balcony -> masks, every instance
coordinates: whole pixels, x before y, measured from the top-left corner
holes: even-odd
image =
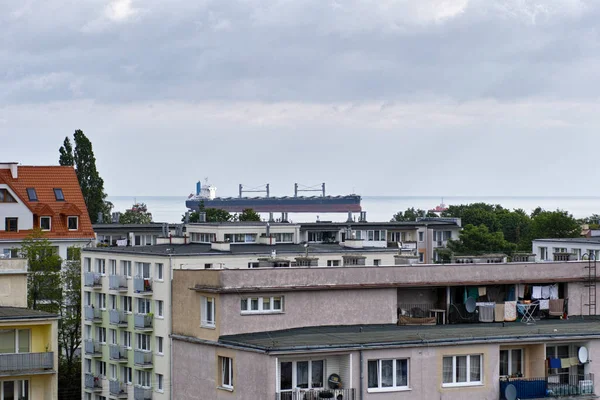
[[[570,398],[580,396],[588,397],[594,394],[594,377],[592,373],[585,375],[553,375],[541,378],[508,378],[500,380],[500,400],[506,400],[506,388],[510,385],[514,385],[518,399],[537,399],[542,398],[557,397],[561,398],[566,397]]]
[[[119,327],[127,327],[128,325],[128,315],[125,311],[119,310],[109,310],[109,322],[111,325],[115,325]]]
[[[102,387],[101,378],[98,376],[94,375],[90,373],[86,373],[85,375],[85,379],[84,386],[85,384],[85,389],[94,391],[95,392],[101,392],[103,388]]]
[[[45,353],[38,353],[0,354],[0,376],[18,375],[28,373],[54,373],[54,352],[47,352]]]
[[[86,321],[90,321],[96,323],[102,323],[102,311],[99,309],[97,309],[93,306],[85,306],[84,309],[84,317]]]
[[[149,314],[135,314],[134,317],[134,324],[135,330],[148,332],[153,330],[153,317]]]
[[[102,348],[101,343],[93,340],[85,340],[84,348],[85,354],[94,357],[102,357]]]
[[[152,280],[149,278],[144,278],[139,276],[135,276],[133,280],[134,284],[134,292],[141,294],[145,294],[150,295],[152,294]]]
[[[111,396],[118,398],[124,398],[126,399],[128,396],[127,388],[128,390],[128,385],[123,382],[122,382],[115,380],[111,380],[109,383],[109,392]]]
[[[91,272],[85,272],[84,275],[84,286],[86,287],[90,287],[96,289],[102,289],[101,276],[99,273]]]
[[[128,289],[127,279],[126,276],[122,275],[109,275],[109,290],[113,290],[121,292],[126,292]]]
[[[128,360],[128,348],[124,346],[120,345],[111,345],[109,346],[110,352],[110,358],[112,361],[123,362],[127,362]]]
[[[348,389],[312,389],[306,390],[300,389],[295,391],[276,393],[276,400],[310,400],[333,399],[354,400],[356,399],[355,390],[353,387]]]
[[[134,386],[134,400],[151,400],[152,398],[152,389],[138,386]]]
[[[139,367],[146,368],[152,368],[153,364],[153,356],[151,351],[141,350],[135,350],[134,353],[134,364]]]

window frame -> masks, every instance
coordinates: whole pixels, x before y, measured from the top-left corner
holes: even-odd
[[[154,280],[160,281],[164,281],[164,264],[162,263],[157,263],[155,264],[156,268],[156,279]]]
[[[63,188],[53,188],[53,190],[56,201],[59,201],[64,202],[65,200],[64,193],[62,189]]]
[[[219,365],[220,377],[219,388],[233,391],[234,388],[233,365],[233,358],[229,357],[219,356]]]
[[[500,349],[499,358],[499,377],[508,377],[514,375],[518,373],[524,375],[523,369],[524,365],[524,348],[506,348],[504,349]],[[513,359],[512,355],[513,351],[520,351],[520,359],[521,371],[512,371],[512,359]],[[507,360],[507,374],[502,374],[500,370],[502,367],[502,352],[507,352],[508,355]]]
[[[155,317],[160,319],[164,319],[164,304],[163,300],[155,300]]]
[[[483,354],[458,354],[454,355],[444,355],[442,358],[442,387],[446,388],[451,387],[483,386]],[[456,361],[457,357],[466,357],[466,382],[457,382],[457,370]],[[470,365],[472,357],[479,357],[479,381],[471,381],[471,370]],[[451,358],[452,360],[452,382],[444,382],[444,359]]]
[[[214,329],[216,326],[215,303],[215,297],[205,296],[201,296],[201,310],[200,317],[201,327]],[[212,319],[210,320],[204,318],[209,315],[208,309],[210,306],[210,312]]]
[[[5,231],[8,232],[19,232],[18,223],[19,218],[17,217],[5,217]],[[14,222],[14,229],[11,229],[11,222]]]
[[[52,220],[51,216],[40,216],[39,223],[40,229],[43,231],[51,231],[52,225]],[[49,227],[45,228],[43,226],[42,220],[43,221],[46,220],[48,221],[48,226]]]
[[[29,201],[34,202],[40,201],[37,195],[36,189],[32,187],[27,187],[26,190],[28,197]]]
[[[0,188],[0,203],[17,203],[17,201],[15,197],[8,189],[4,188]]]
[[[69,231],[75,231],[79,230],[79,217],[77,216],[68,216],[67,219],[67,227]],[[75,224],[75,228],[71,228],[71,226],[70,221],[74,219],[76,221]]]
[[[391,359],[387,358],[388,359],[371,359],[367,361],[367,393],[390,392],[403,391],[410,390],[410,358],[395,358]],[[382,373],[383,369],[381,364],[385,361],[392,361],[392,386],[383,386]],[[406,380],[407,384],[401,386],[396,383],[398,363],[405,361],[406,363]],[[377,387],[369,387],[369,363],[374,361],[377,362]]]
[[[326,358],[314,358],[316,359],[308,358],[303,359],[285,360],[280,360],[278,364],[278,369],[279,393],[289,393],[299,389],[302,390],[316,390],[325,389],[327,384],[326,380],[327,378],[327,365]],[[281,378],[282,370],[281,366],[285,363],[291,363],[291,388],[281,389]],[[307,372],[308,378],[308,387],[304,388],[300,388],[298,385],[298,369],[297,367],[298,363],[308,363],[308,368]],[[313,362],[322,362],[322,387],[313,386]]]
[[[284,296],[257,296],[255,297],[242,297],[240,300],[240,312],[242,315],[253,314],[275,314],[284,312]],[[256,299],[258,303],[258,309],[252,309],[252,300]],[[279,309],[274,308],[275,306],[275,299],[279,299]],[[269,308],[265,309],[264,307],[266,303],[269,304]],[[246,308],[244,310],[244,303],[246,304]],[[268,299],[267,303],[264,299]]]
[[[159,355],[164,355],[164,338],[161,336],[156,336],[156,354]]]

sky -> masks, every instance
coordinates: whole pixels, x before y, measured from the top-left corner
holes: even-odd
[[[3,0],[0,9],[0,160],[32,165],[56,165],[62,140],[81,128],[91,141],[108,196],[188,195],[197,181],[208,178],[222,196],[236,195],[238,183],[251,187],[270,182],[272,194],[291,195],[294,182],[309,186],[325,182],[331,194],[423,196],[551,196],[600,195],[600,187],[595,181],[600,119],[599,95],[600,83],[600,3],[596,0],[267,0]]]

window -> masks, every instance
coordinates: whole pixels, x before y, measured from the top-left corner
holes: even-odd
[[[374,259],[373,264],[375,266],[380,266],[381,264],[381,259]]]
[[[149,279],[151,278],[150,269],[150,263],[143,263],[137,262],[136,265],[136,275],[141,278],[145,279]]]
[[[31,334],[29,329],[0,329],[0,354],[13,353],[26,353],[30,352],[30,340]]]
[[[150,235],[146,235],[145,238],[145,245],[148,246],[152,245],[153,244],[152,241],[152,236]]]
[[[220,386],[229,389],[233,389],[233,362],[232,358],[226,357],[219,357],[220,369],[221,373],[220,380]]]
[[[246,234],[242,233],[243,234],[226,234],[225,233],[224,238],[226,242],[235,243],[252,243],[256,242],[257,238],[257,234],[250,233]]]
[[[156,300],[156,316],[160,318],[162,318],[164,317],[163,312],[164,304],[162,300]]]
[[[546,358],[557,358],[561,359],[565,358],[569,358],[570,354],[570,345],[559,345],[557,346],[546,346]],[[554,375],[558,377],[560,383],[568,383],[570,370],[569,368],[548,368],[548,375]]]
[[[210,269],[212,268],[212,264],[210,263],[205,263],[204,266],[205,269]]]
[[[19,255],[19,249],[17,248],[14,248],[10,249],[3,249],[3,254],[5,258],[17,258]]]
[[[81,259],[81,248],[73,246],[67,248],[67,260],[73,261],[77,261]]]
[[[132,276],[131,261],[121,261],[121,271],[122,275],[123,275],[130,278]]]
[[[96,259],[96,272],[101,273],[99,274],[105,275],[106,270],[105,267],[105,259]]]
[[[244,315],[244,313],[260,313],[281,312],[283,307],[283,296],[277,296],[275,297],[264,297],[242,298],[241,301],[241,311]]]
[[[109,297],[109,305],[111,310],[116,310],[117,308],[117,296],[115,295],[110,294]]]
[[[132,383],[132,368],[128,367],[122,367],[121,370],[121,375],[124,382],[125,380],[125,383],[130,384]]]
[[[96,330],[97,341],[101,343],[106,343],[106,328],[104,327],[97,327]]]
[[[370,230],[368,232],[367,230],[368,239],[366,240],[370,241],[373,241],[374,239],[374,231]]]
[[[35,188],[28,188],[26,189],[29,200],[30,201],[38,201],[37,193],[36,192]]]
[[[157,263],[156,266],[156,279],[161,281],[164,279],[163,274],[163,264],[161,263]]]
[[[424,262],[424,253],[420,252],[419,253],[419,262],[422,263]]]
[[[283,391],[293,390],[295,388],[309,389],[316,388],[320,388],[324,387],[324,360],[316,360],[306,361],[298,361],[280,362],[280,390]]]
[[[98,308],[102,309],[106,309],[106,294],[104,293],[97,293],[96,296],[97,304]]]
[[[17,201],[15,199],[7,189],[0,189],[0,203],[16,203]]]
[[[151,336],[149,335],[137,333],[136,336],[136,345],[138,350],[151,351]]]
[[[293,233],[276,233],[272,236],[274,236],[276,240],[276,243],[283,243],[287,242],[289,243],[293,243]]]
[[[547,260],[548,258],[548,254],[547,247],[540,247],[540,260]]]
[[[130,313],[132,312],[132,297],[128,296],[121,296],[121,302],[123,311]]]
[[[340,260],[327,260],[327,266],[340,266]]]
[[[408,365],[408,359],[385,359],[381,360],[368,360],[368,392],[381,391],[389,391],[401,389],[408,389],[409,376]]]
[[[5,231],[12,232],[18,232],[18,218],[14,217],[8,217],[6,218],[5,219]]]
[[[151,375],[149,371],[145,371],[137,370],[136,371],[137,384],[143,387],[151,388]]]
[[[505,376],[518,375],[523,374],[523,354],[522,349],[512,349],[508,350],[500,350],[500,376]]]
[[[140,314],[147,314],[151,312],[151,299],[137,298],[137,312]]]
[[[110,260],[109,261],[109,270],[111,275],[117,275],[117,261],[113,259],[112,259]]]
[[[131,342],[131,332],[125,331],[124,330],[122,335],[123,341],[123,346],[130,348],[132,347]]]
[[[109,364],[110,368],[110,378],[113,379],[117,379],[117,366],[114,364]]]
[[[215,314],[214,297],[208,297],[202,296],[201,301],[201,326],[206,327],[215,327]]]
[[[443,358],[443,386],[447,387],[452,386],[461,386],[478,385],[482,384],[482,355],[463,355],[461,356],[447,356]]]
[[[156,374],[157,387],[157,391],[162,392],[164,391],[164,387],[163,376],[162,374]]]
[[[116,329],[109,329],[110,343],[113,344],[118,344],[117,333]]]
[[[420,242],[424,241],[424,232],[419,232],[418,235],[418,241],[420,241]]]
[[[40,217],[40,229],[44,231],[50,231],[51,229],[51,217],[47,216],[44,216]]]
[[[163,337],[159,336],[156,337],[156,342],[157,354],[163,355]]]
[[[136,246],[140,246],[141,244],[141,237],[140,235],[136,235],[134,239],[134,245]]]
[[[58,201],[63,201],[65,200],[63,192],[61,188],[54,188],[54,194],[57,202]]]
[[[96,361],[96,374],[102,376],[106,377],[106,362],[100,361]]]
[[[257,268],[259,267],[259,263],[257,262],[249,262],[248,264],[248,268]]]
[[[69,216],[67,219],[68,230],[77,230],[78,228],[78,217],[76,216]]]

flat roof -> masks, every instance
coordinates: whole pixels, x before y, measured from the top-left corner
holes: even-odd
[[[14,307],[6,307],[0,306],[0,321],[5,320],[30,319],[55,319],[59,317],[57,315],[41,311],[26,308]]]
[[[539,241],[544,242],[555,242],[576,243],[599,243],[600,245],[600,237],[592,237],[588,238],[553,238],[535,239],[532,241],[537,242]]]
[[[301,230],[305,230],[308,228],[328,228],[326,227],[335,228],[347,227],[349,226],[353,228],[365,227],[372,228],[377,227],[388,228],[408,228],[421,227],[427,225],[428,227],[437,226],[458,226],[456,222],[448,220],[429,220],[425,221],[403,221],[399,222],[395,221],[385,222],[332,222],[328,221],[318,222],[300,223]]]
[[[519,322],[491,323],[480,323],[426,326],[398,326],[394,324],[378,325],[328,326],[298,328],[278,331],[220,336],[219,344],[270,352],[325,351],[390,347],[408,347],[478,343],[529,342],[539,343],[544,340],[585,340],[593,338],[600,338],[600,317],[582,317],[565,320],[546,320],[538,321],[534,324],[526,324]]]
[[[303,256],[305,255],[306,249],[303,244],[277,244],[273,245],[259,244],[230,244],[230,251],[220,251],[211,249],[211,244],[189,243],[191,244],[165,244],[149,246],[106,247],[90,248],[83,248],[83,252],[93,252],[114,253],[144,255],[155,255],[200,256],[239,255],[270,255],[274,249],[278,255],[284,255],[297,254]],[[357,253],[398,253],[398,248],[381,248],[369,247],[356,249],[344,247],[337,244],[309,244],[308,250],[309,256],[320,255],[334,253],[346,253],[350,254]]]
[[[154,229],[161,230],[164,223],[154,222],[147,224],[128,224],[112,223],[108,223],[92,224],[94,230],[100,229],[101,230],[109,230],[113,229],[117,230],[124,229],[135,230],[150,229]],[[174,224],[166,224],[170,226]]]

